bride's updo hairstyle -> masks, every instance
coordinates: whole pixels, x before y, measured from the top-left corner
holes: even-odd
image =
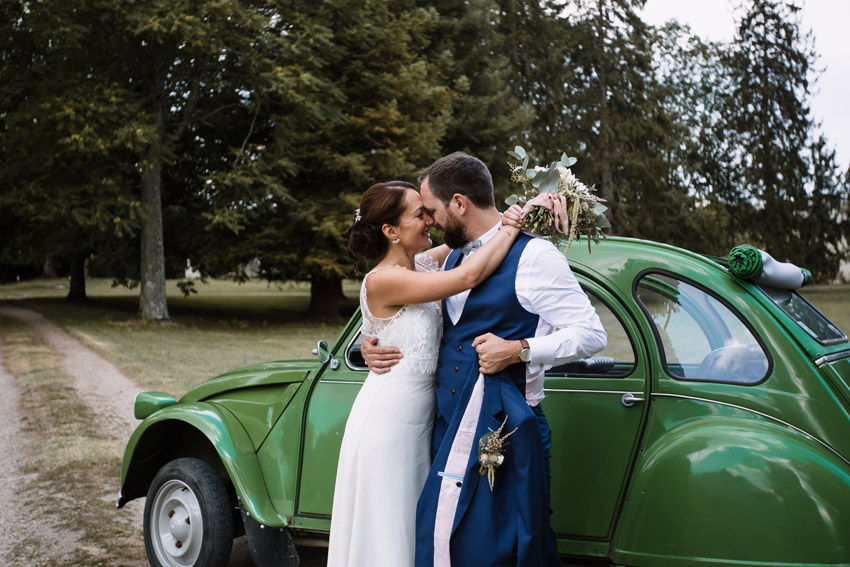
[[[348,248],[355,257],[366,260],[374,260],[382,258],[388,250],[389,242],[381,229],[384,224],[398,225],[402,214],[405,209],[405,197],[408,189],[416,189],[415,185],[402,181],[390,181],[371,186],[364,192],[355,221],[350,227]]]

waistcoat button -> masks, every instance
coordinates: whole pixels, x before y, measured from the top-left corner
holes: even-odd
[[[459,367],[455,366],[454,368],[454,372],[459,372]]]
[[[462,347],[463,349],[462,345],[458,345],[457,348],[458,351],[462,351]]]
[[[451,391],[452,396],[453,395],[455,395],[455,391],[453,388]]]

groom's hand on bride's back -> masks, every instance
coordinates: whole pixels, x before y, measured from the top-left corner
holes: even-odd
[[[367,365],[371,371],[377,374],[382,374],[388,372],[392,366],[396,365],[403,356],[398,348],[390,346],[378,346],[378,338],[366,336],[363,340],[361,346],[361,353]]]

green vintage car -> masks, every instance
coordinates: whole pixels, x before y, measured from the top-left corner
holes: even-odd
[[[595,306],[609,335],[607,348],[596,356],[551,369],[547,376],[545,408],[553,433],[552,484],[552,523],[561,553],[575,563],[645,566],[711,566],[850,565],[850,345],[846,336],[796,291],[746,281],[730,273],[725,259],[706,257],[663,244],[610,237],[591,251],[576,244],[569,253],[570,264]],[[296,565],[294,544],[327,544],[338,453],[346,419],[367,372],[359,352],[360,313],[355,314],[331,346],[321,340],[312,360],[267,363],[231,371],[196,387],[178,401],[163,392],[139,393],[134,410],[142,421],[125,448],[118,506],[145,495],[144,534],[150,563],[155,566],[219,566],[227,563],[233,538],[245,532],[256,565]]]

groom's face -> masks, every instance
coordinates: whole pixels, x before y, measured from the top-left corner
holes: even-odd
[[[468,239],[465,231],[465,227],[461,218],[452,213],[450,209],[431,192],[429,185],[429,179],[426,177],[422,182],[420,189],[420,194],[425,208],[433,217],[435,222],[435,226],[444,233],[444,241],[451,248],[459,248],[465,244]]]

